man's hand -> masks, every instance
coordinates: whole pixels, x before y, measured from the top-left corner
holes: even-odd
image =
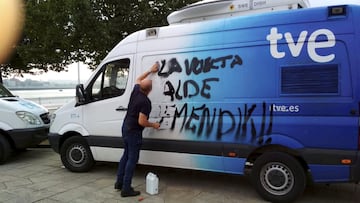
[[[159,129],[160,127],[160,123],[153,123],[153,126],[151,126],[155,129]]]
[[[159,69],[160,64],[158,63],[160,62],[157,62],[151,67],[150,72],[153,73],[157,73]]]
[[[150,75],[152,73],[157,73],[159,69],[160,64],[158,63],[160,62],[155,62],[157,63],[153,64],[149,71],[147,71],[142,74],[138,77],[137,76],[136,83],[136,84],[140,84],[142,80],[146,79],[146,77]]]
[[[140,126],[147,127],[151,127],[155,129],[159,129],[160,127],[160,123],[155,122],[153,123],[154,122],[149,122],[148,119],[148,117],[144,114],[140,112],[139,115],[138,122]]]

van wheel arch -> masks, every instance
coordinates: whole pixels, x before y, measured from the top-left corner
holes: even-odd
[[[248,163],[245,167],[245,174],[246,176],[250,176],[254,162],[262,155],[266,153],[275,152],[279,152],[287,154],[293,157],[300,163],[306,174],[307,178],[307,183],[310,184],[314,181],[313,180],[310,171],[309,173],[309,168],[306,162],[300,154],[296,151],[287,147],[279,145],[267,145],[256,149],[252,152],[251,152],[246,161]]]
[[[69,131],[71,132],[67,132],[60,136],[59,145],[59,149],[61,149],[61,146],[62,148],[64,142],[68,139],[75,136],[82,137],[82,135],[77,132],[73,131]]]
[[[1,128],[0,131],[0,136],[4,136],[7,141],[8,141],[10,145],[12,150],[13,150],[17,147],[15,147],[15,143],[7,133],[7,132],[2,130]]]
[[[11,143],[8,138],[7,139],[5,135],[0,132],[0,164],[2,164],[8,159],[11,154],[13,149],[12,148]]]
[[[257,148],[250,153],[247,158],[247,162],[252,163],[254,163],[256,159],[262,155],[262,154],[270,152],[280,152],[288,154],[296,158],[301,164],[304,168],[304,169],[308,169],[308,167],[305,161],[297,151],[281,145],[267,145],[265,146],[264,146]]]
[[[81,136],[73,135],[74,136],[69,136],[65,139],[62,142],[60,149],[60,154],[61,160],[65,167],[69,170],[73,172],[85,172],[90,171],[95,163],[94,159],[89,146],[85,138]]]

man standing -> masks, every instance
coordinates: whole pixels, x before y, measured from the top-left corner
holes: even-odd
[[[158,123],[153,123],[148,121],[149,115],[151,111],[151,102],[147,96],[152,89],[152,81],[146,78],[152,73],[157,73],[159,68],[159,64],[155,63],[150,70],[142,74],[137,78],[136,83],[130,97],[127,113],[124,120],[122,128],[122,136],[124,144],[124,152],[119,164],[117,175],[117,180],[115,184],[115,189],[121,190],[121,196],[125,197],[141,195],[139,191],[135,191],[131,186],[132,179],[135,168],[138,161],[142,142],[142,132],[145,127],[151,127],[159,130],[160,124]]]

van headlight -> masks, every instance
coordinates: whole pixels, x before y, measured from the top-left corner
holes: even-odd
[[[52,115],[51,113],[50,119],[51,123],[55,120],[56,116],[56,114],[54,112]]]
[[[30,124],[31,125],[41,125],[41,121],[33,114],[29,112],[23,111],[20,111],[16,112],[16,115],[22,120],[26,123]]]

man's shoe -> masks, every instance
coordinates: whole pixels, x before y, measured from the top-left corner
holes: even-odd
[[[122,188],[122,183],[118,182],[116,182],[114,186],[114,189],[121,190]]]
[[[126,197],[137,196],[141,194],[140,191],[136,191],[132,189],[129,191],[122,191],[121,194],[122,197]]]

